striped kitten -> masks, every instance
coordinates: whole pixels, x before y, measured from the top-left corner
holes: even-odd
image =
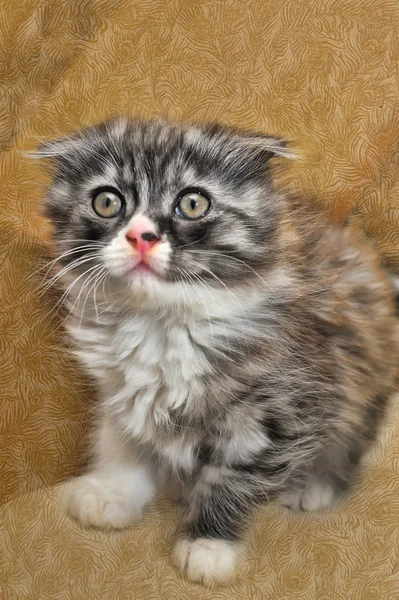
[[[66,304],[70,313],[67,329],[76,342],[77,354],[96,382],[100,399],[89,470],[68,484],[65,496],[68,513],[87,527],[123,528],[136,520],[164,481],[174,481],[185,507],[181,530],[172,559],[190,580],[213,586],[234,576],[240,537],[251,513],[258,503],[277,497],[291,509],[310,511],[328,507],[353,481],[361,457],[374,437],[389,395],[394,391],[398,353],[398,326],[394,311],[394,289],[373,250],[348,226],[336,224],[324,214],[280,193],[272,184],[269,158],[289,154],[283,142],[266,136],[216,126],[186,125],[118,119],[42,146],[39,155],[53,160],[54,179],[46,200],[46,215],[52,220],[60,270],[56,276],[64,284]]]

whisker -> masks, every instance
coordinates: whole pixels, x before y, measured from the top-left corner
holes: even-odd
[[[214,339],[214,333],[211,320],[209,311],[204,297],[201,291],[197,288],[197,290],[201,297],[203,301],[203,305],[206,312],[208,322],[212,339]],[[193,281],[193,276],[196,274],[191,274],[187,271],[183,272],[179,267],[180,272],[187,277],[192,284],[195,285],[195,281]],[[208,289],[210,289],[208,285]]]
[[[199,280],[200,285],[205,287],[213,300],[215,305],[220,304],[215,298],[212,287],[198,274],[194,273],[190,273],[198,282]],[[230,345],[226,325],[225,326],[225,332],[224,337],[228,352],[227,353],[227,357],[230,353],[231,348]],[[225,316],[222,320],[218,319],[219,324],[227,320],[230,324],[230,325],[234,330],[234,325],[233,320],[231,316]],[[209,318],[209,313],[207,309],[207,305],[205,305],[206,310]],[[212,328],[212,335],[215,339],[214,333]]]
[[[188,303],[186,300],[186,290],[188,295],[188,289],[187,289],[183,280],[177,282],[179,288],[182,290],[183,294],[184,303],[185,315],[185,319],[187,322],[187,307]],[[179,273],[180,272],[184,277],[184,273],[180,267],[176,267]]]
[[[85,298],[81,312],[81,315],[79,323],[79,328],[80,328],[82,321],[87,301],[91,291],[96,284],[97,278],[97,277],[101,276],[104,271],[105,267],[101,265],[99,271],[94,270],[94,273],[92,273],[83,287],[81,291],[83,291],[84,287],[88,286],[94,278],[94,282],[88,290],[86,294]],[[98,314],[96,305],[95,304],[96,315],[97,321],[98,319]]]
[[[194,241],[189,243],[177,246],[175,247],[179,249],[182,248],[183,248],[199,243],[203,241],[207,238],[209,234],[206,234],[204,237],[198,240],[194,240]]]
[[[73,281],[63,293],[53,308],[47,316],[50,316],[50,322],[53,317],[58,313],[60,309],[66,305],[64,303],[70,292],[77,282],[82,277],[96,267],[96,265],[90,268],[83,273]],[[71,313],[71,309],[68,314],[69,316]]]
[[[98,279],[97,284],[95,284],[93,295],[93,300],[95,308],[96,316],[96,320],[98,324],[98,320],[99,316],[98,309],[96,294],[99,286],[104,279],[108,276],[108,272],[104,269],[103,275],[99,274],[97,278]]]
[[[233,260],[243,265],[257,276],[263,283],[268,284],[260,275],[256,270],[243,260],[233,256],[230,256],[228,252],[224,253],[224,252],[218,253],[220,252],[194,249],[191,251],[200,254],[204,254],[212,256],[218,256],[224,259]]]
[[[92,273],[86,279],[83,283],[82,287],[81,287],[75,300],[70,311],[70,315],[74,310],[75,306],[79,306],[79,302],[82,294],[87,285],[89,284],[92,278],[93,272],[94,270],[94,274],[99,270],[103,268],[103,266],[101,265],[95,265],[87,270],[86,270],[84,274],[87,274]],[[75,283],[81,279],[82,275],[75,280]]]
[[[51,268],[56,262],[57,262],[62,259],[87,249],[92,249],[92,245],[84,245],[86,246],[82,246],[76,247],[66,251],[52,260],[45,264],[43,267],[39,268],[37,272],[39,272],[47,267],[49,272]]]
[[[44,294],[53,286],[63,277],[76,268],[90,261],[100,258],[100,257],[96,255],[92,255],[77,259],[63,268],[57,273],[48,281],[44,280],[43,284],[43,291],[40,293]]]
[[[64,238],[66,239],[57,240],[57,244],[72,243],[80,242],[84,242],[93,246],[98,246],[103,247],[107,246],[105,242],[100,242],[96,240],[91,240],[80,238]]]
[[[216,279],[223,287],[225,289],[230,292],[231,291],[229,287],[215,274],[214,274],[212,270],[208,268],[203,265],[200,265],[200,268],[204,270],[204,271],[208,273]],[[193,261],[188,260],[186,259],[187,262],[197,267],[199,266]]]

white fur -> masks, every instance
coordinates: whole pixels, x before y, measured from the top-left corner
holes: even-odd
[[[182,571],[184,571],[189,580],[210,587],[226,582],[234,577],[237,558],[237,547],[232,543],[227,542],[223,540],[201,538],[192,541],[184,539],[178,541],[173,552],[172,559],[175,565]]]
[[[143,313],[129,318],[120,318],[119,322],[93,328],[78,324],[70,327],[70,331],[80,342],[79,356],[103,386],[103,403],[107,410],[115,416],[121,431],[143,443],[156,443],[156,436],[153,440],[155,426],[166,418],[166,409],[180,406],[202,392],[202,384],[199,378],[210,367],[190,342],[188,331],[190,324],[184,325],[171,319],[163,319],[155,320],[152,315]],[[186,470],[193,466],[193,455],[189,440],[180,438],[171,444],[169,450],[162,443],[162,452],[176,468],[180,466]],[[97,335],[97,340],[93,342],[93,337]]]
[[[94,446],[95,458],[90,473],[73,479],[66,485],[64,499],[65,506],[70,515],[85,525],[103,528],[121,528],[127,526],[140,517],[144,507],[152,498],[156,489],[156,482],[155,475],[144,461],[135,455],[134,450],[130,441],[122,440],[111,418],[104,418],[99,429],[96,433]]]

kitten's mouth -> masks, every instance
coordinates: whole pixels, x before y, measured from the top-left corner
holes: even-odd
[[[144,262],[141,261],[135,265],[130,269],[129,270],[128,274],[131,276],[140,275],[141,277],[144,276],[154,277],[158,279],[159,279],[159,275],[151,266]]]

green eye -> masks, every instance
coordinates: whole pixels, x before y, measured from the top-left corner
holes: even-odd
[[[95,212],[100,216],[104,218],[111,218],[116,217],[120,213],[122,206],[122,200],[120,196],[114,192],[110,191],[102,191],[93,197],[92,205]]]
[[[175,210],[178,215],[184,218],[192,220],[198,219],[202,217],[206,214],[210,207],[211,203],[209,199],[205,196],[198,192],[190,192],[183,195],[180,199],[177,205]]]

